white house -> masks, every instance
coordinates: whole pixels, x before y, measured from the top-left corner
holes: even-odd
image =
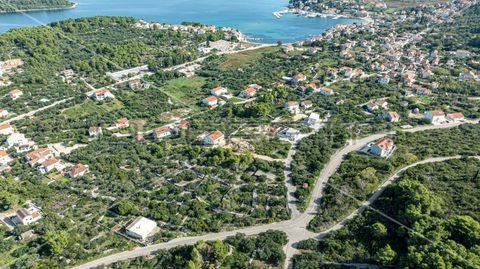
[[[128,118],[122,118],[120,119],[119,119],[112,125],[116,128],[121,129],[128,128],[129,126],[129,122]]]
[[[214,96],[210,96],[208,97],[203,99],[202,102],[204,105],[211,106],[211,107],[217,105],[218,103],[218,98]]]
[[[14,131],[13,127],[9,124],[8,123],[6,124],[0,125],[0,135],[9,135],[14,133]]]
[[[134,238],[140,239],[143,240],[147,239],[149,235],[151,235],[157,227],[157,223],[154,221],[144,217],[137,217],[135,220],[126,227],[126,234]]]
[[[23,95],[23,91],[22,91],[18,89],[13,89],[15,90],[11,90],[8,94],[8,95],[12,100],[16,100],[21,96]]]
[[[84,176],[89,171],[89,167],[86,165],[80,164],[76,164],[65,174],[71,178],[76,178]]]
[[[228,93],[228,90],[226,88],[222,87],[217,87],[215,88],[210,90],[210,94],[214,96],[220,96]]]
[[[311,113],[308,118],[307,120],[307,124],[311,126],[315,125],[320,122],[320,115],[317,113]]]
[[[292,128],[287,128],[287,129],[283,131],[283,136],[288,139],[294,141],[298,139],[301,133],[299,130]]]
[[[157,128],[153,130],[153,138],[156,139],[162,139],[171,135],[171,131],[170,128],[166,127],[160,127],[162,128]]]
[[[103,132],[102,128],[100,127],[90,127],[89,130],[89,136],[92,137],[98,137],[102,136]]]
[[[301,106],[305,109],[308,109],[312,107],[313,106],[313,102],[310,100],[304,100],[301,102]]]
[[[97,101],[102,101],[110,99],[114,99],[115,97],[109,90],[105,89],[101,89],[94,91],[94,92],[91,97]]]
[[[42,163],[45,161],[49,159],[54,157],[51,150],[47,148],[41,148],[26,154],[25,158],[31,166],[36,166],[34,165]]]
[[[330,96],[334,94],[334,91],[333,90],[329,88],[324,87],[322,88],[321,88],[319,92],[321,92],[319,93],[326,96]]]
[[[384,99],[378,99],[370,101],[366,105],[366,109],[371,112],[372,112],[379,109],[387,109],[388,107],[388,102]]]
[[[305,76],[303,73],[298,73],[300,74],[296,74],[293,79],[294,82],[297,83],[303,82],[307,80],[306,74]]]
[[[223,133],[219,131],[216,131],[208,135],[203,138],[203,144],[206,145],[219,145],[224,143],[225,142],[225,138]]]
[[[54,170],[61,171],[66,167],[59,161],[55,158],[53,157],[43,162],[38,168],[38,171],[39,169],[40,173],[45,174],[50,172]]]
[[[0,150],[0,167],[2,166],[6,166],[10,161],[11,160],[6,151],[2,150]]]
[[[20,208],[16,213],[16,222],[25,225],[29,225],[35,222],[36,222],[42,218],[41,214],[33,207],[28,209]]]
[[[432,110],[434,111],[429,111],[425,112],[425,119],[432,123],[433,124],[437,123],[441,123],[445,122],[446,119],[445,114],[443,111],[439,110]]]
[[[383,158],[389,158],[396,148],[392,139],[387,137],[386,137],[370,145],[369,153],[373,155],[379,156]]]
[[[299,112],[299,106],[298,102],[292,101],[290,101],[285,103],[285,109],[290,113],[295,114]]]
[[[392,123],[399,122],[400,118],[399,114],[397,112],[391,111],[389,112],[385,112],[384,114],[384,118],[388,120],[388,121]]]
[[[0,118],[3,118],[8,116],[9,115],[8,111],[4,109],[0,109]]]
[[[18,145],[23,145],[28,143],[28,141],[23,133],[14,133],[7,137],[6,144],[8,147]]]
[[[251,98],[256,95],[257,90],[255,88],[251,87],[247,87],[245,90],[240,93],[240,97],[243,98]]]

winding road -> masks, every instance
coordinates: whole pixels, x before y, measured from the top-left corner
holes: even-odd
[[[137,248],[103,257],[72,268],[75,269],[87,269],[96,267],[143,256],[147,256],[161,249],[170,249],[178,246],[194,244],[199,241],[223,240],[238,233],[243,233],[249,235],[255,235],[270,230],[278,230],[283,231],[288,235],[289,241],[285,249],[287,260],[284,268],[288,268],[292,257],[297,253],[295,246],[300,241],[312,238],[320,238],[324,237],[329,233],[343,227],[352,219],[360,214],[378,198],[389,184],[395,181],[402,172],[417,165],[460,158],[462,156],[431,158],[417,162],[399,170],[382,184],[371,196],[367,201],[363,202],[361,206],[344,219],[327,230],[320,233],[314,233],[307,230],[308,223],[314,218],[319,200],[322,196],[323,189],[329,179],[336,171],[347,154],[358,150],[366,144],[377,140],[387,135],[395,135],[395,131],[376,134],[357,140],[351,140],[345,147],[333,154],[319,176],[316,184],[312,193],[312,197],[306,210],[302,213],[295,213],[291,220],[243,228],[230,231],[208,234],[198,236],[177,238],[168,242]],[[467,123],[478,123],[478,121],[466,121],[462,122],[437,125],[421,126],[403,131],[406,132],[416,132],[434,129],[451,128]]]

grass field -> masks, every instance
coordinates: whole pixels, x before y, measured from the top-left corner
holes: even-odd
[[[201,96],[205,95],[205,90],[201,89],[206,82],[206,79],[201,77],[197,77],[193,77],[176,79],[168,81],[165,85],[161,87],[161,90],[166,93],[177,101],[188,104],[194,104],[200,101]]]
[[[116,99],[106,102],[102,104],[98,104],[92,100],[88,99],[81,103],[69,108],[63,111],[63,114],[70,118],[75,118],[84,117],[90,115],[94,113],[101,113],[114,111],[123,108],[123,103]]]
[[[264,53],[274,52],[278,50],[278,47],[265,47],[267,48],[262,48],[238,53],[225,55],[226,61],[219,65],[219,68],[224,70],[241,68],[261,58]]]

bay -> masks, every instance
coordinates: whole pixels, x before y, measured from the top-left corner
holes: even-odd
[[[286,9],[288,1],[282,0],[119,0],[115,1],[99,0],[75,0],[78,6],[74,9],[55,11],[42,11],[23,13],[0,14],[0,32],[5,32],[13,28],[45,24],[50,22],[73,18],[93,16],[130,16],[148,21],[166,23],[179,23],[187,21],[193,21],[210,25],[234,27],[240,30],[248,36],[250,40],[265,43],[273,43],[279,41],[289,43],[305,39],[311,36],[320,34],[329,28],[338,24],[350,24],[357,20],[342,18],[338,19],[328,18],[308,18],[291,14],[285,15],[279,19],[273,16],[272,12]]]

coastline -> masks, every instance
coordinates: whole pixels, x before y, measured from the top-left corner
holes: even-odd
[[[25,13],[31,12],[48,11],[57,11],[75,9],[78,5],[78,3],[73,3],[73,5],[71,6],[51,8],[46,8],[48,7],[43,8],[27,9],[11,11],[0,11],[0,15],[5,14]]]

